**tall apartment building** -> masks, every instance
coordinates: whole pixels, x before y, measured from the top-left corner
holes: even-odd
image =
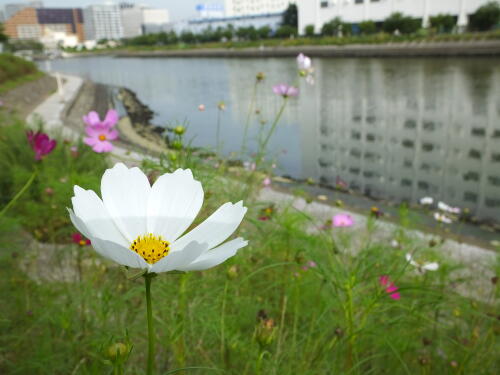
[[[287,8],[290,3],[295,3],[295,0],[225,0],[225,7],[226,17],[243,16],[259,14],[269,14],[283,12]],[[314,0],[307,0],[312,1]]]
[[[55,33],[73,37],[81,43],[84,39],[83,14],[81,9],[39,8],[41,9],[29,8],[24,8],[16,13],[5,22],[4,26],[6,35],[13,39],[31,39],[38,40],[49,37]]]
[[[86,40],[93,40],[97,41],[104,39],[116,40],[122,38],[124,34],[123,29],[122,19],[119,6],[114,4],[104,4],[100,5],[91,5],[84,9],[84,16],[85,34]]]
[[[123,28],[123,37],[130,38],[150,33],[157,33],[163,31],[167,31],[169,20],[169,12],[165,9],[159,9],[149,8],[145,6],[129,4],[130,3],[122,3],[120,6]]]
[[[345,22],[354,23],[358,23],[369,20],[376,22],[381,22],[394,12],[400,12],[406,15],[422,20],[422,26],[427,27],[429,23],[429,17],[441,14],[450,14],[456,16],[458,27],[466,27],[468,23],[468,16],[481,6],[492,0],[378,0],[297,0],[299,19],[299,32],[304,34],[304,28],[308,25],[314,25],[316,32],[319,32],[324,24],[334,18],[339,17]]]
[[[41,1],[29,1],[31,2],[16,3],[12,3],[6,4],[4,8],[5,10],[5,19],[7,20],[13,16],[18,12],[26,8],[43,8],[43,2]]]

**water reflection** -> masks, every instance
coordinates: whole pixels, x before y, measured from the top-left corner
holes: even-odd
[[[312,177],[332,186],[338,176],[348,182],[351,187],[371,196],[413,202],[428,195],[455,205],[466,206],[479,216],[500,219],[500,65],[498,59],[315,59],[316,86],[301,84],[301,98],[292,101],[270,146],[272,154],[278,159],[284,173],[298,177]],[[271,92],[271,85],[281,82],[293,83],[297,74],[294,59],[130,59],[86,58],[54,62],[54,69],[82,75],[103,83],[129,87],[157,113],[156,123],[163,124],[190,119],[189,133],[195,145],[215,146],[216,103],[222,100],[228,105],[222,120],[225,152],[239,150],[255,75],[259,71],[265,72],[268,78],[259,88],[257,103],[259,113],[252,122],[250,136],[255,140],[260,127],[268,127],[282,100]],[[197,106],[203,103],[208,109],[198,113]],[[255,150],[255,142],[250,145]]]

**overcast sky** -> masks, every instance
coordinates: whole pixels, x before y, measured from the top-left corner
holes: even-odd
[[[170,16],[172,20],[176,20],[190,18],[196,15],[195,6],[201,3],[223,3],[223,0],[134,0],[127,0],[125,1],[140,4],[144,4],[158,8],[167,8],[170,12]],[[42,0],[45,7],[83,7],[92,4],[99,4],[107,1],[105,0]],[[2,11],[5,4],[14,3],[18,3],[29,2],[24,0],[0,0],[0,8]],[[115,3],[121,2],[117,0]]]

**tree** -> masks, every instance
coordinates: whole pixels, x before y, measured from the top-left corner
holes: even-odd
[[[289,38],[297,35],[297,28],[291,26],[286,25],[279,27],[276,31],[275,36],[279,38]]]
[[[492,1],[478,8],[475,13],[470,16],[470,29],[474,31],[487,31],[491,29],[500,22],[500,6],[497,1]]]
[[[410,34],[414,33],[420,29],[421,24],[420,20],[408,16],[404,16],[401,12],[397,12],[390,15],[384,22],[383,27],[384,31],[389,33],[393,33],[397,30],[402,34]]]
[[[196,39],[194,34],[190,31],[183,31],[180,36],[180,40],[185,43],[190,44],[190,43],[194,43]]]
[[[325,36],[338,36],[340,32],[343,35],[350,35],[352,32],[352,28],[350,24],[344,23],[340,17],[337,17],[324,24],[321,30],[321,34]]]
[[[314,37],[315,33],[315,26],[313,25],[308,25],[304,27],[304,32],[307,37]]]
[[[270,35],[272,30],[271,29],[269,26],[261,26],[257,31],[258,35],[260,39],[267,39]]]
[[[429,22],[430,20],[430,25],[431,27],[436,29],[438,32],[443,33],[447,33],[452,32],[456,24],[456,19],[453,15],[447,14],[438,14],[438,15],[430,17]]]
[[[359,24],[359,26],[361,34],[366,35],[376,34],[377,30],[376,24],[372,21],[364,21]]]
[[[289,4],[288,8],[287,8],[283,14],[282,22],[282,26],[289,26],[293,27],[297,29],[298,27],[298,10],[296,5],[294,4]]]

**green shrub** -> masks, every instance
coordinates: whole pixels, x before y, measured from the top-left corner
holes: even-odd
[[[448,14],[438,14],[438,15],[431,17],[430,18],[430,25],[431,27],[436,29],[439,33],[451,33],[456,25],[456,17],[452,15]]]
[[[405,16],[401,13],[397,12],[392,14],[384,21],[383,28],[384,31],[392,34],[398,31],[402,34],[412,34],[416,32],[421,27],[421,23],[419,19],[415,19],[408,16]]]
[[[364,21],[359,24],[360,31],[362,35],[371,35],[376,33],[377,32],[377,28],[375,23],[372,21]]]
[[[37,66],[33,63],[9,54],[0,54],[0,86],[8,81],[15,80],[24,76],[38,72]]]
[[[297,28],[291,26],[285,25],[280,27],[276,30],[275,36],[279,38],[289,38],[293,36],[297,36]]]
[[[340,17],[337,17],[324,24],[321,31],[321,34],[325,36],[336,36],[340,33],[345,36],[353,34],[352,33],[352,28],[350,24],[346,23],[344,23]]]
[[[313,37],[315,34],[315,29],[314,25],[306,25],[304,29],[305,36],[309,37]]]
[[[492,1],[478,8],[475,13],[470,16],[470,29],[474,31],[486,31],[491,29],[500,22],[500,6],[497,1]]]

